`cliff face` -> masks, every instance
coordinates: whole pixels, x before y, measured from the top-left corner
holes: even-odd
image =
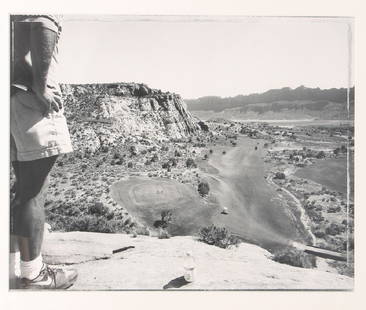
[[[66,84],[61,86],[65,104],[65,113],[70,127],[70,131],[75,150],[88,151],[92,153],[99,149],[117,145],[128,140],[144,141],[149,144],[153,141],[162,141],[172,138],[177,139],[186,137],[199,130],[199,126],[188,111],[184,102],[179,95],[150,88],[144,84],[128,83],[117,83],[113,84],[88,84],[82,85],[74,84],[70,85]]]

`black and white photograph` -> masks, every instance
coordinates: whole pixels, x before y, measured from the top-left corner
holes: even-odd
[[[10,91],[9,220],[9,291],[56,291],[229,291],[281,290],[352,291],[354,287],[354,169],[354,128],[355,106],[354,57],[354,18],[350,16],[288,16],[43,14],[10,14]]]

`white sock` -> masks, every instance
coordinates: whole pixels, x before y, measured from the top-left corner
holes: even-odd
[[[39,275],[43,265],[42,255],[40,254],[38,257],[33,260],[29,261],[24,261],[20,260],[20,266],[21,276],[22,278],[26,278],[31,280],[36,278]]]
[[[20,252],[18,251],[16,252],[14,252],[10,253],[9,272],[9,277],[12,279],[20,276]]]

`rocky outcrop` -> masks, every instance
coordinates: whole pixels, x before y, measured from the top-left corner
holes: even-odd
[[[346,276],[314,269],[300,268],[278,263],[271,259],[271,254],[265,250],[252,244],[242,243],[237,247],[225,249],[205,244],[196,240],[192,237],[174,237],[167,240],[144,236],[133,238],[129,235],[123,234],[110,234],[73,232],[71,233],[51,233],[46,235],[43,254],[45,261],[51,264],[66,264],[78,270],[79,274],[78,280],[71,289],[80,290],[121,290],[158,289],[206,290],[225,289],[239,290],[264,289],[294,289],[349,290],[353,289],[353,279]],[[196,274],[194,283],[188,283],[183,280],[184,268],[184,256],[187,251],[192,252],[195,259]]]
[[[123,143],[127,140],[145,141],[160,141],[184,138],[201,129],[187,109],[186,105],[180,95],[149,88],[146,84],[128,83],[115,83],[113,84],[65,84],[61,86],[65,104],[65,112],[70,128],[74,149],[93,153],[93,152]]]

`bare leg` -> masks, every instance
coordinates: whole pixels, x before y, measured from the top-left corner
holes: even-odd
[[[13,234],[17,235],[17,239],[22,261],[29,261],[34,259],[40,255],[42,246],[45,219],[44,208],[45,197],[48,185],[48,176],[56,160],[57,156],[25,162],[18,162],[18,170],[15,203],[14,201],[12,221],[14,227]]]
[[[17,236],[13,234],[14,228],[13,229],[14,224],[13,215],[13,211],[17,203],[17,197],[15,196],[12,200],[10,204],[11,216],[11,220],[10,224],[11,228],[10,239],[10,253],[14,253],[19,251],[18,243],[17,240]],[[16,180],[20,179],[19,178],[19,168],[18,161],[13,161],[15,162],[12,162],[13,169],[15,176]],[[15,192],[16,190],[16,182],[15,184]]]

